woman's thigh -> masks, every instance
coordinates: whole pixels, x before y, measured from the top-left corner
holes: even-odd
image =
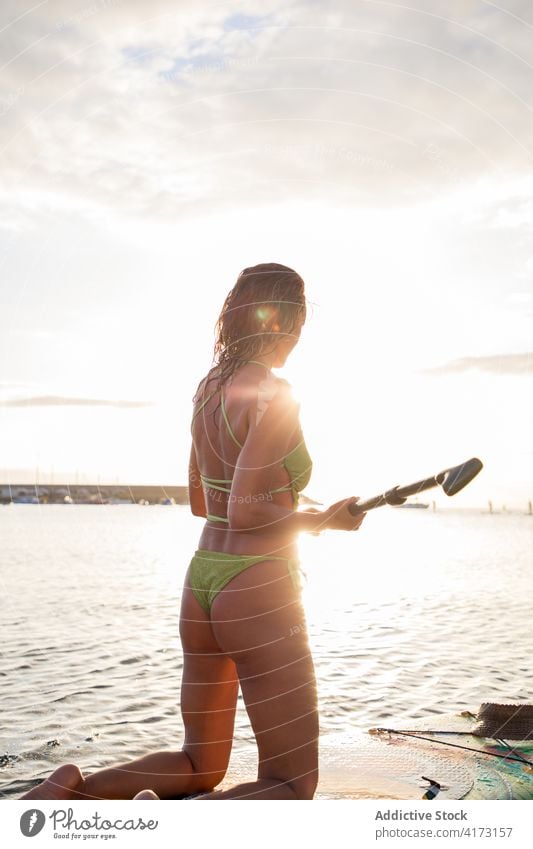
[[[237,670],[233,660],[222,652],[214,636],[209,618],[186,583],[183,590],[180,620],[180,631],[184,660],[181,694],[181,710],[185,731],[185,740],[183,748],[191,761],[198,779],[198,790],[214,788],[225,775],[231,753],[238,688]]]
[[[259,778],[269,778],[287,781],[301,798],[312,797],[318,778],[318,718],[315,673],[307,635],[305,617],[298,590],[293,587],[285,561],[265,561],[251,567],[233,579],[214,601],[211,608],[211,626],[218,645],[235,663],[246,707],[257,741],[259,752]]]

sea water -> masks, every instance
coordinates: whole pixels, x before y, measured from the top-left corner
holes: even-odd
[[[88,772],[153,750],[179,748],[184,738],[179,704],[182,658],[178,627],[181,586],[189,561],[196,547],[203,522],[181,506],[12,505],[0,507],[0,583],[1,601],[0,684],[0,795],[15,798],[61,763],[74,762]],[[453,510],[438,511],[385,508],[368,514],[359,532],[327,532],[318,537],[300,536],[300,559],[307,576],[303,592],[306,620],[292,625],[307,628],[316,667],[322,739],[394,721],[461,709],[475,710],[483,701],[533,701],[533,516]],[[247,714],[239,696],[233,758],[254,745]]]

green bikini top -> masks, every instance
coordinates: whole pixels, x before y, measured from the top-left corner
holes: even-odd
[[[283,459],[282,463],[289,475],[291,481],[288,485],[271,490],[271,493],[291,491],[293,495],[294,509],[298,506],[298,493],[303,490],[310,480],[312,469],[312,461],[303,438]],[[211,488],[231,494],[232,479],[212,479],[200,473],[200,478],[203,484]],[[224,402],[224,395],[221,387],[220,394],[221,411],[230,436],[237,446],[242,449],[243,445],[238,441],[230,425]],[[229,520],[225,517],[207,514],[207,520],[214,522],[229,523]],[[202,403],[194,413],[192,421],[208,402],[216,393],[215,389]],[[245,362],[257,363],[267,368],[264,364],[254,360],[250,360]]]

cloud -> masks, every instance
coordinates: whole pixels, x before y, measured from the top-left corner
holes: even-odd
[[[175,3],[171,0],[94,0],[74,9],[67,0],[39,5],[21,17],[19,3],[7,0],[0,13],[0,27],[8,26],[10,54],[6,56],[0,92],[3,131],[2,155],[8,193],[0,204],[0,221],[35,222],[39,214],[70,206],[79,214],[91,215],[97,207],[121,214],[177,218],[237,205],[258,205],[287,198],[341,203],[402,204],[433,196],[489,172],[526,173],[533,139],[530,51],[529,3],[515,2],[512,14],[491,4],[462,0],[417,10],[392,2],[367,2],[298,0],[288,8],[282,2]]]
[[[27,384],[17,382],[5,381],[0,381],[0,391],[7,389],[16,389],[21,388],[26,386]]]
[[[438,374],[445,374],[463,372],[474,370],[488,372],[499,375],[506,374],[520,375],[533,373],[533,352],[519,354],[506,354],[476,357],[467,357],[455,360],[438,367],[426,370],[425,373]]]
[[[139,401],[108,400],[54,396],[35,396],[33,397],[12,399],[0,401],[0,406],[9,407],[42,407],[46,406],[50,407],[61,406],[88,406],[93,407],[100,406],[124,408],[141,408],[153,406],[153,402]]]

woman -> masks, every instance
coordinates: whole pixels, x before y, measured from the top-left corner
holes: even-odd
[[[75,798],[156,798],[143,790],[148,787],[161,798],[200,793],[199,799],[312,799],[318,780],[318,722],[316,684],[300,593],[297,535],[303,531],[317,533],[325,529],[357,530],[365,514],[353,517],[347,507],[358,499],[346,498],[325,510],[296,511],[299,491],[308,483],[312,465],[300,428],[298,410],[287,382],[274,376],[270,369],[282,366],[299,339],[306,315],[303,279],[292,269],[273,262],[244,269],[226,299],[218,321],[214,366],[199,384],[194,400],[189,476],[190,503],[194,515],[207,518],[184,583],[180,621],[184,660],[181,705],[186,738],[182,750],[153,753],[132,762],[105,769],[83,778],[76,768],[66,765],[58,782]],[[225,776],[231,751],[239,682],[259,750],[258,778],[225,791],[213,791]],[[40,792],[54,792],[47,781]]]

